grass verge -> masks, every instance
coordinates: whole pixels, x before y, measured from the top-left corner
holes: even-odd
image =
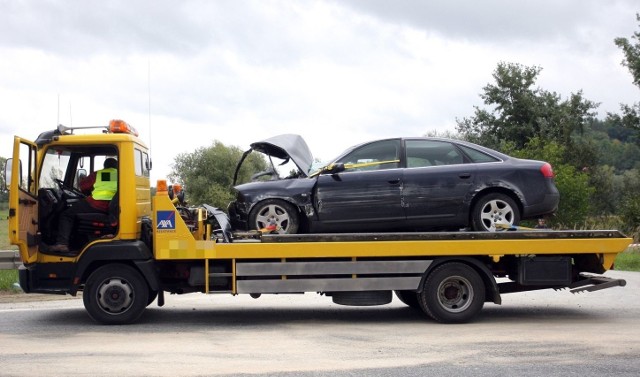
[[[18,274],[17,270],[0,270],[0,291],[5,292],[17,291],[14,287],[14,283],[18,282]],[[9,244],[8,237],[8,222],[7,220],[8,212],[5,208],[0,211],[0,250],[10,250],[16,248]]]
[[[0,292],[5,292],[20,291],[14,287],[14,283],[18,282],[18,274],[17,270],[0,270]]]
[[[617,256],[614,264],[616,270],[625,271],[640,271],[640,247],[636,247],[634,248],[630,248],[625,251]]]

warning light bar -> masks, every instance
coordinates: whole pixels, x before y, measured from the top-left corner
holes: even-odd
[[[130,134],[135,136],[139,136],[137,130],[124,121],[118,119],[114,119],[109,122],[109,132],[114,133],[123,133]]]
[[[134,136],[139,136],[138,131],[123,120],[114,119],[110,121],[108,127],[102,126],[76,127],[70,127],[59,124],[57,127],[57,133],[60,135],[66,135],[73,134],[73,131],[79,129],[101,129],[105,130],[106,127],[106,132],[115,133],[119,133],[130,134]]]

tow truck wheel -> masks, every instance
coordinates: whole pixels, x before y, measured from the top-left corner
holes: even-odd
[[[438,322],[447,323],[462,323],[467,322],[477,315],[484,305],[485,297],[485,287],[482,279],[473,268],[465,264],[457,262],[451,262],[439,266],[429,273],[423,284],[422,290],[418,296],[421,308],[426,314]]]
[[[249,219],[251,228],[259,230],[275,226],[275,232],[282,234],[293,234],[297,233],[299,225],[299,215],[293,205],[285,201],[276,199],[267,199],[257,204],[250,214]]]
[[[85,285],[83,296],[84,305],[91,318],[98,322],[105,324],[125,324],[133,322],[140,317],[148,304],[149,296],[149,289],[146,282],[139,272],[130,266],[122,264],[111,264],[100,267],[89,276]]]

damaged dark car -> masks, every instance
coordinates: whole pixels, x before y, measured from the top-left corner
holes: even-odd
[[[254,181],[235,186],[236,198],[228,207],[233,228],[240,230],[266,229],[278,233],[364,232],[448,230],[470,229],[478,231],[493,231],[518,224],[521,220],[541,217],[555,212],[559,202],[559,194],[554,182],[554,174],[550,164],[542,161],[518,159],[478,145],[458,140],[435,138],[396,138],[372,141],[349,148],[330,163],[316,171],[312,170],[313,156],[301,136],[288,134],[253,143],[237,166],[236,173],[246,156],[253,151],[265,154],[272,168],[253,176]],[[293,168],[285,174],[278,173],[278,165],[293,164]]]

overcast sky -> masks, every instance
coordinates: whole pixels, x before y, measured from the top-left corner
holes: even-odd
[[[634,15],[640,11],[638,0],[504,0],[451,0],[445,1],[405,0],[285,1],[176,1],[0,0],[0,156],[9,157],[14,134],[33,140],[42,131],[55,128],[57,123],[76,126],[106,125],[111,118],[122,118],[138,129],[151,148],[154,162],[153,180],[166,176],[177,153],[191,152],[216,140],[246,149],[251,142],[287,132],[303,135],[315,156],[325,161],[355,143],[393,136],[421,136],[430,131],[454,131],[456,120],[473,114],[473,106],[483,106],[479,95],[500,60],[543,67],[537,85],[566,97],[582,89],[586,98],[600,103],[600,115],[618,111],[619,104],[638,102],[640,93],[622,62],[622,53],[613,43],[614,37],[629,37],[639,28]]]

